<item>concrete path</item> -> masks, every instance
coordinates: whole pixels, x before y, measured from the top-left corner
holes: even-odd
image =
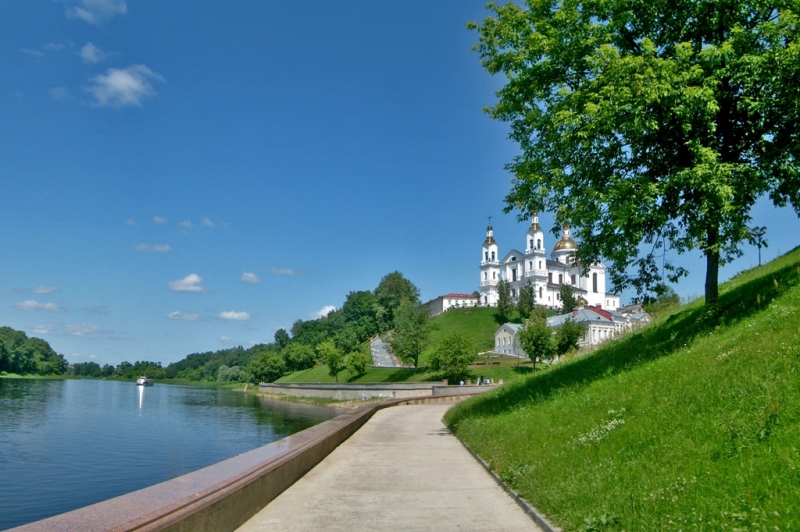
[[[396,366],[394,359],[388,349],[388,345],[378,336],[371,341],[371,351],[374,365],[384,367],[392,367]]]
[[[301,479],[237,530],[247,532],[325,530],[369,531],[410,530],[460,531],[473,530],[540,531],[538,527],[496,483],[440,421],[450,405],[435,404],[392,407],[379,411],[356,433]]]

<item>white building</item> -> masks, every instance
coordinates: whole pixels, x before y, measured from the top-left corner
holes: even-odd
[[[429,315],[433,317],[453,308],[476,307],[479,299],[473,294],[450,293],[430,300],[427,304]]]
[[[495,342],[494,353],[504,354],[525,357],[527,356],[522,349],[520,344],[519,333],[523,326],[519,324],[505,323],[495,333]]]
[[[544,233],[538,223],[538,213],[533,213],[531,225],[526,233],[524,253],[512,248],[501,260],[498,245],[494,239],[492,225],[487,226],[487,237],[482,247],[482,254],[480,266],[480,304],[495,307],[498,298],[497,285],[502,278],[509,282],[512,298],[516,298],[521,288],[529,281],[533,285],[536,303],[553,308],[561,308],[560,289],[563,284],[571,285],[576,297],[589,305],[598,305],[605,309],[615,309],[619,307],[620,296],[606,292],[606,268],[600,261],[591,265],[587,274],[582,277],[580,265],[575,262],[575,253],[578,249],[577,244],[570,236],[570,228],[565,226],[548,259],[546,252]]]

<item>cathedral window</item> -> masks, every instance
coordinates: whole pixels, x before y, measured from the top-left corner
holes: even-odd
[[[529,244],[529,248],[533,249],[533,239],[530,239]]]
[[[597,274],[596,272],[592,274],[593,282],[593,292],[596,293],[598,292],[598,288],[597,284],[598,278],[597,279]]]
[[[542,299],[543,297],[543,290],[540,286],[539,291],[539,298]]]
[[[485,260],[487,261],[489,260],[489,256],[488,252],[485,252]]]
[[[548,283],[552,284],[553,281],[552,276],[552,272],[548,272]]]
[[[539,269],[542,269],[542,261],[540,260],[538,264]]]
[[[532,261],[529,261],[529,270],[532,270],[533,269],[533,265]]]
[[[496,279],[496,272],[493,272],[493,279]]]
[[[571,275],[571,284],[574,285],[576,284],[576,275],[572,274],[574,275]]]
[[[484,280],[487,280],[488,278],[488,272],[484,272]]]
[[[491,260],[494,261],[495,261],[495,252],[493,252],[495,251],[491,252]]]
[[[537,239],[536,249],[541,249],[541,239]]]
[[[512,282],[518,281],[517,280],[517,271],[516,269],[512,269]]]
[[[558,282],[559,284],[563,284],[563,275],[561,274],[559,274],[558,278]]]

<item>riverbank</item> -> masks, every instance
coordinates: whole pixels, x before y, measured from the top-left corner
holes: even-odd
[[[719,308],[710,313],[701,299],[657,319],[650,325],[605,345],[595,352],[559,365],[543,375],[523,379],[453,407],[444,420],[519,494],[568,530],[800,530],[800,451],[800,329],[800,251],[796,250],[768,264],[742,273],[720,286]]]

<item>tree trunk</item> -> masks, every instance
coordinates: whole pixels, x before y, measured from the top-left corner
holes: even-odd
[[[706,257],[705,301],[706,306],[712,306],[717,304],[719,293],[718,285],[719,263],[719,250],[717,246],[717,231],[714,229],[708,231],[708,237],[707,248],[705,253]]]

